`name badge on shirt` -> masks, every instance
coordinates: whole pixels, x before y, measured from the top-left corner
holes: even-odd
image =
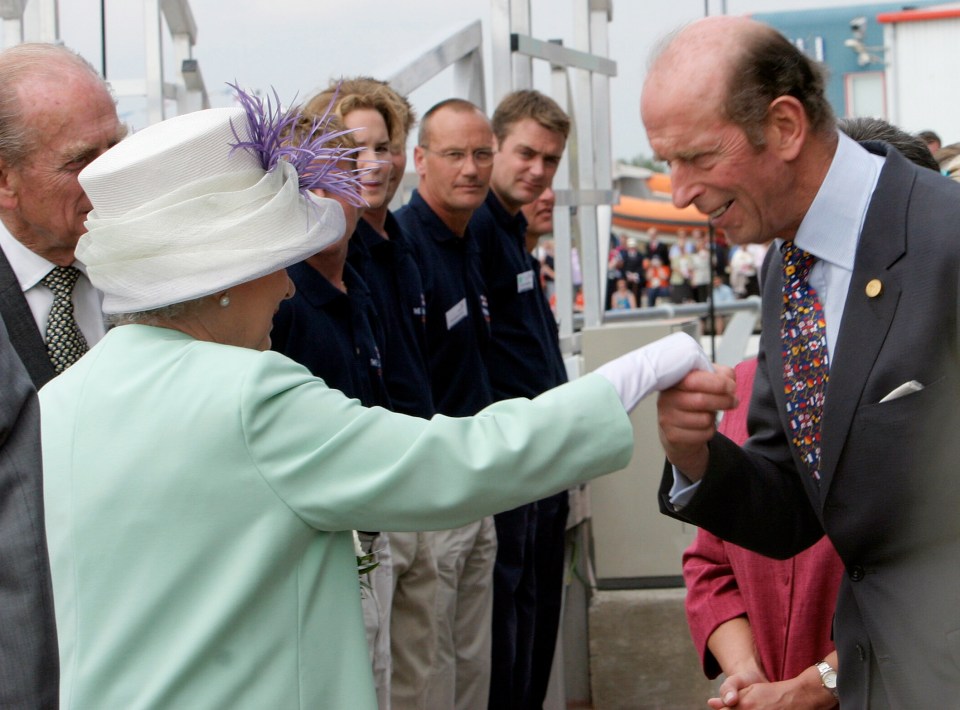
[[[447,329],[450,330],[458,323],[468,316],[468,312],[466,299],[464,298],[451,308],[447,310],[445,315],[446,319]]]
[[[524,272],[517,274],[517,293],[523,293],[532,290],[534,287],[534,273],[532,269]]]
[[[421,324],[425,326],[426,322],[426,307],[425,296],[421,291],[420,298],[420,305],[413,308],[413,313],[415,317],[419,318]]]

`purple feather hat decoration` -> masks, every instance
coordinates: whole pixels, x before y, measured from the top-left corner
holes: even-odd
[[[283,109],[277,92],[273,89],[273,100],[249,94],[234,84],[227,84],[237,92],[237,97],[248,118],[251,141],[242,140],[233,126],[232,130],[238,142],[232,147],[250,150],[259,157],[262,168],[268,172],[272,171],[280,160],[286,160],[295,167],[299,177],[299,189],[304,194],[315,189],[320,189],[331,195],[340,196],[355,207],[367,207],[360,194],[361,188],[360,179],[370,168],[343,168],[341,162],[354,162],[360,149],[329,146],[353,130],[328,130],[330,111],[312,122],[309,130],[295,130],[303,115],[295,108]]]

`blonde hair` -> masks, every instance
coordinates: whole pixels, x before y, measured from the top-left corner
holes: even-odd
[[[303,108],[305,114],[312,117],[322,116],[327,110],[342,124],[345,116],[358,109],[367,109],[374,110],[381,114],[385,122],[392,151],[401,151],[405,149],[407,137],[415,122],[415,114],[408,100],[397,92],[385,82],[369,77],[344,78],[334,82],[306,102]]]

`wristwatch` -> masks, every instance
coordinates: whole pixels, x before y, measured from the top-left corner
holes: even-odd
[[[828,690],[835,698],[839,698],[839,694],[837,688],[837,671],[824,660],[815,664],[820,676],[821,682],[824,688]]]

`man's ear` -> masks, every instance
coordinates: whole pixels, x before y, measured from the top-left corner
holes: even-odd
[[[422,146],[416,145],[413,152],[415,170],[420,178],[424,177],[425,169],[424,163],[425,159],[425,152]]]
[[[16,208],[18,204],[18,194],[20,182],[20,178],[19,171],[9,166],[4,160],[0,159],[0,210],[12,210]]]
[[[791,161],[798,156],[803,145],[809,130],[809,122],[802,104],[799,100],[791,96],[781,96],[772,101],[769,107],[765,129],[767,147],[776,153],[785,161]]]

